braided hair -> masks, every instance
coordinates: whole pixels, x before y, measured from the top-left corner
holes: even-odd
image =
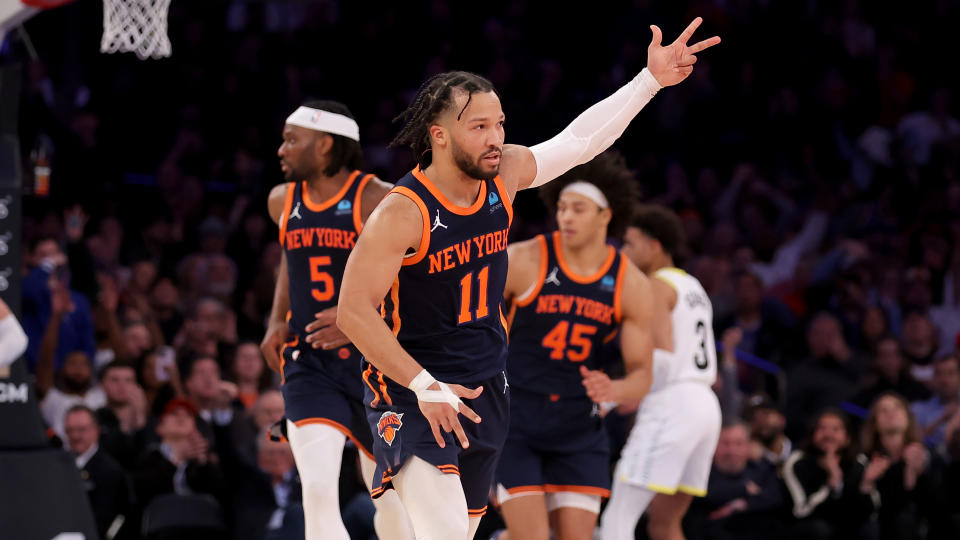
[[[633,208],[639,198],[639,188],[633,172],[627,166],[624,158],[618,151],[608,150],[586,163],[573,168],[540,188],[539,195],[551,214],[556,214],[557,206],[561,193],[566,186],[577,181],[585,181],[596,186],[607,198],[612,215],[607,230],[610,237],[621,238],[633,217]]]
[[[390,148],[405,146],[409,147],[414,151],[421,169],[426,168],[432,162],[429,128],[441,113],[449,109],[454,103],[453,89],[459,89],[467,93],[467,101],[458,116],[458,121],[469,104],[474,93],[496,92],[494,86],[488,79],[473,73],[462,71],[451,71],[432,76],[420,86],[413,101],[408,108],[395,118],[395,122],[403,120],[404,124],[400,132],[389,145]]]

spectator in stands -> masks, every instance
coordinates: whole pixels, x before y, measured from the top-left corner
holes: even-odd
[[[882,338],[876,342],[872,368],[864,380],[864,387],[850,400],[855,404],[866,409],[882,394],[886,392],[894,392],[905,397],[910,402],[924,399],[930,394],[926,386],[914,379],[910,371],[910,366],[903,355],[898,341],[892,335]]]
[[[887,315],[883,308],[877,305],[870,305],[864,313],[861,324],[861,337],[864,351],[871,354],[876,354],[878,348],[883,340],[889,338],[891,331]]]
[[[101,369],[100,381],[106,398],[106,406],[97,411],[97,417],[101,430],[101,447],[126,468],[131,468],[143,450],[143,437],[140,432],[146,424],[148,413],[146,399],[143,390],[137,383],[135,370],[132,364],[116,360]]]
[[[30,369],[36,369],[44,342],[49,349],[46,353],[51,356],[53,369],[60,369],[68,355],[76,351],[84,352],[91,360],[96,352],[92,315],[89,301],[86,297],[70,288],[70,275],[67,258],[56,239],[43,237],[34,242],[25,261],[33,267],[23,281],[23,327],[29,339],[26,356]]]
[[[773,362],[779,362],[782,358],[786,344],[791,343],[791,337],[788,329],[794,324],[793,318],[782,304],[763,297],[763,281],[754,273],[744,272],[735,277],[735,315],[724,321],[718,321],[717,328],[723,330],[734,325],[742,330],[742,338],[739,344],[739,348],[749,353]]]
[[[99,534],[101,538],[108,538],[107,531],[112,527],[121,527],[126,520],[131,518],[132,502],[128,479],[122,467],[113,458],[100,448],[98,443],[100,431],[94,412],[83,404],[72,406],[65,415],[65,426],[67,446],[74,457],[91,505]],[[111,538],[123,538],[132,537],[125,533]]]
[[[753,461],[765,460],[778,467],[790,456],[793,449],[792,441],[785,435],[786,419],[778,406],[766,394],[755,394],[748,400],[744,417],[750,427],[751,449],[750,454]]]
[[[157,419],[170,399],[176,396],[184,395],[176,354],[172,347],[162,347],[154,351],[150,351],[139,357],[135,363],[137,367],[137,380],[144,392],[147,410],[150,418]]]
[[[710,539],[758,539],[775,537],[781,527],[779,513],[784,501],[775,466],[767,461],[753,461],[749,459],[750,447],[748,426],[741,420],[734,418],[726,421],[721,431],[705,498],[695,500],[691,509],[693,527],[703,530]],[[690,537],[699,537],[693,533]]]
[[[863,372],[861,360],[847,345],[837,318],[827,313],[820,313],[813,318],[808,327],[807,334],[807,342],[809,357],[788,372],[787,419],[793,438],[802,437],[803,426],[808,426],[818,412],[829,406],[836,406],[851,397],[856,390]]]
[[[203,493],[221,495],[222,475],[207,439],[197,430],[197,408],[186,398],[175,398],[166,405],[156,429],[161,441],[141,459],[133,475],[133,482],[138,504],[144,509],[156,496],[167,493]]]
[[[723,332],[721,344],[722,350],[719,355],[720,361],[717,374],[717,379],[713,387],[718,397],[724,418],[739,416],[743,408],[744,394],[740,389],[739,378],[740,367],[736,357],[736,350],[742,338],[742,330],[737,327],[731,327]]]
[[[258,399],[261,392],[269,388],[273,380],[273,375],[267,367],[257,343],[247,341],[239,344],[235,352],[231,366],[231,380],[238,386],[238,397],[246,410],[250,411]]]
[[[183,323],[183,318],[179,308],[179,292],[171,279],[165,277],[159,279],[153,287],[149,298],[158,324],[164,337],[164,343],[173,343]]]
[[[960,410],[960,354],[954,353],[940,358],[933,364],[934,374],[931,383],[934,395],[927,400],[915,402],[910,406],[923,435],[923,442],[929,449],[942,450],[945,442],[945,426]]]
[[[860,537],[861,530],[874,510],[874,502],[870,494],[861,492],[860,487],[867,459],[863,456],[857,456],[846,415],[838,409],[830,408],[821,413],[814,422],[811,437],[806,449],[794,451],[784,465],[783,476],[792,504],[792,513],[797,522],[791,528],[791,535],[798,540],[841,540]]]
[[[62,440],[65,436],[63,425],[65,413],[72,405],[83,404],[93,410],[103,407],[106,403],[106,397],[101,387],[95,384],[91,359],[85,352],[75,351],[67,355],[59,374],[54,374],[52,348],[48,340],[41,348],[37,366],[36,381],[37,392],[42,398],[40,409],[45,422]],[[54,332],[57,326],[51,325]]]
[[[252,410],[252,417],[256,426],[258,431],[268,428],[282,419],[285,412],[284,404],[281,393],[277,390],[268,390],[260,395]]]
[[[256,466],[248,465],[242,460],[236,462],[236,468],[228,472],[227,480],[232,492],[235,520],[235,540],[259,540],[265,538],[302,538],[304,525],[301,488],[289,442],[272,442],[264,429],[257,437]]]
[[[238,446],[238,452],[246,459],[251,462],[255,461],[259,442],[257,438],[258,434],[269,429],[282,420],[285,412],[285,407],[282,395],[279,390],[267,390],[261,394],[249,413],[236,424],[234,433]]]
[[[935,476],[931,471],[931,455],[922,444],[919,429],[906,401],[894,393],[885,393],[873,404],[863,426],[861,434],[863,453],[871,459],[865,469],[860,488],[862,493],[876,493],[874,502],[879,504],[879,539],[884,540],[910,540],[916,538],[928,515],[929,510],[934,508],[933,497],[936,491]]]
[[[929,385],[933,377],[933,362],[938,349],[938,333],[928,315],[918,312],[912,312],[905,317],[903,324],[903,340],[902,344],[904,353],[910,364],[910,368],[914,378]]]

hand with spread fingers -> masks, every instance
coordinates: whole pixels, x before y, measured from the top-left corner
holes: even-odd
[[[662,32],[658,26],[651,25],[652,39],[648,48],[647,67],[659,84],[664,87],[678,84],[690,75],[697,60],[696,54],[719,43],[721,40],[717,35],[688,46],[688,42],[702,22],[702,18],[696,17],[675,41],[665,46],[661,45],[663,37]]]
[[[479,397],[483,390],[482,386],[472,390],[457,384],[447,384],[435,381],[423,391],[417,392],[419,408],[429,423],[437,444],[443,449],[446,445],[443,433],[453,433],[460,442],[461,447],[465,449],[469,447],[469,442],[459,419],[459,415],[463,415],[475,423],[480,423],[481,419],[478,414],[460,400],[460,398],[473,399]]]

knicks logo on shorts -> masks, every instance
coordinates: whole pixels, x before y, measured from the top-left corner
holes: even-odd
[[[403,425],[402,420],[403,413],[397,413],[388,411],[382,414],[377,424],[379,437],[380,436],[390,447],[395,440],[397,432]]]

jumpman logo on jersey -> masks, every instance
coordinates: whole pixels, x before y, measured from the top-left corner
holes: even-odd
[[[431,229],[431,233],[439,227],[443,227],[441,228],[447,229],[447,226],[441,223],[440,218],[440,212],[438,208],[435,220]]]
[[[559,269],[556,265],[548,276],[544,281],[546,283],[552,283],[558,286],[562,285],[561,284],[557,276]]]
[[[300,207],[301,203],[299,200],[291,213],[289,217],[289,219],[291,219],[295,217],[298,219],[302,219],[302,217],[300,213]]]
[[[504,387],[503,392],[505,395],[509,386],[506,373],[502,371],[502,373],[504,380]]]

